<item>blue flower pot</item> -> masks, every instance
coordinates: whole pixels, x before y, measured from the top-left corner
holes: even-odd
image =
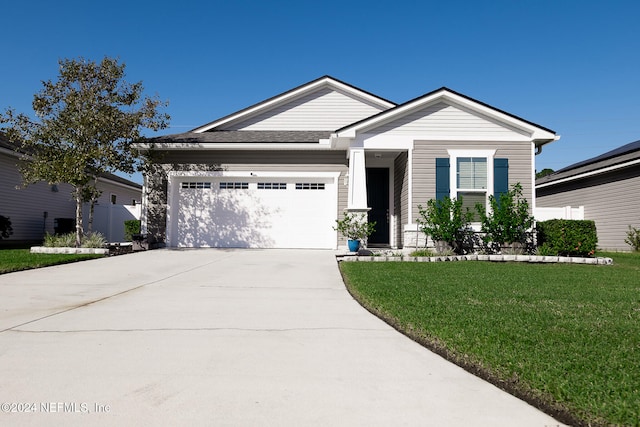
[[[357,252],[360,246],[360,241],[358,240],[353,240],[349,239],[348,242],[348,247],[350,252]]]

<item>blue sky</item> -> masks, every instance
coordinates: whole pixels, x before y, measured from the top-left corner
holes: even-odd
[[[327,74],[395,102],[400,103],[444,86],[556,131],[562,139],[547,146],[537,158],[537,169],[558,169],[640,139],[640,3],[636,0],[587,1],[562,0],[422,1],[257,1],[108,1],[25,1],[3,5],[2,65],[0,69],[0,110],[10,107],[31,114],[31,98],[41,87],[41,81],[56,78],[58,59],[80,57],[98,60],[105,56],[117,57],[127,65],[127,81],[143,81],[146,93],[170,101],[171,127],[159,134],[183,132]]]

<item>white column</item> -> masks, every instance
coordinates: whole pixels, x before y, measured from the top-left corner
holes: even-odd
[[[367,201],[366,173],[365,160],[365,151],[361,148],[350,149],[349,164],[349,182],[348,205],[348,211],[364,211],[368,210]]]

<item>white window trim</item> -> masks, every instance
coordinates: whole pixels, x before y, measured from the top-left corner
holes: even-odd
[[[487,158],[487,183],[485,205],[489,207],[489,196],[493,195],[494,183],[494,159],[496,150],[494,149],[487,150],[467,149],[447,149],[450,159],[450,198],[457,198],[458,191],[467,192],[473,192],[473,189],[457,188],[457,158],[464,157]]]

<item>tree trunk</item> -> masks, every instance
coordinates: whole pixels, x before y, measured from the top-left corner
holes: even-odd
[[[82,222],[82,207],[83,201],[82,192],[82,188],[78,187],[75,189],[76,209],[76,241],[75,245],[77,248],[81,247],[83,231]]]
[[[93,218],[94,214],[95,198],[90,198],[92,199],[88,202],[90,203],[89,208],[90,209],[88,217],[88,224],[87,233],[91,233],[92,231]]]

